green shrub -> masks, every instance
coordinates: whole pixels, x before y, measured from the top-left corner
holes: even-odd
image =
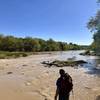
[[[0,59],[5,59],[6,57],[6,55],[4,54],[0,54]]]

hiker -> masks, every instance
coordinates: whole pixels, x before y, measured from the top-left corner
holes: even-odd
[[[69,100],[69,96],[72,89],[73,89],[73,85],[71,76],[67,73],[64,73],[66,72],[62,69],[60,69],[59,72],[60,76],[57,81],[56,84],[57,87],[55,97],[54,99],[57,100],[58,94],[59,96],[59,100]]]

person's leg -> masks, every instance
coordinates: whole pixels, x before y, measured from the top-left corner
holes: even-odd
[[[64,96],[63,95],[59,95],[59,100],[64,100]]]
[[[68,94],[63,97],[65,97],[64,100],[69,100],[69,94]]]
[[[65,95],[59,95],[59,100],[69,100],[69,94]]]

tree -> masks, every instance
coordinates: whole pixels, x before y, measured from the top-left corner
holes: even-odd
[[[94,33],[93,37],[94,41],[92,44],[93,47],[92,47],[95,52],[99,55],[100,55],[100,10],[98,10],[96,14],[96,16],[92,17],[91,18],[88,23],[87,25],[88,29],[92,32],[94,32]],[[97,1],[100,3],[100,0]]]
[[[50,39],[46,41],[42,39],[35,38],[29,37],[24,38],[20,38],[12,36],[6,36],[0,35],[0,50],[3,51],[20,51],[31,52],[46,51],[62,51],[69,50],[73,50],[80,49],[77,47],[81,47],[75,44],[71,44],[73,43],[68,44],[65,42],[59,42],[55,41],[52,39]]]
[[[48,41],[47,39],[46,51],[58,51],[59,50],[59,46],[57,42],[56,43],[53,39],[49,39]]]
[[[88,29],[90,29],[91,32],[95,31],[96,33],[99,29],[100,31],[100,11],[99,9],[95,17],[91,17],[91,18],[88,23],[87,25]]]
[[[45,51],[46,49],[46,45],[47,45],[46,41],[42,39],[38,39],[40,46],[40,51]]]

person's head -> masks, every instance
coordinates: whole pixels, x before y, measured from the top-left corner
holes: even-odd
[[[61,69],[60,68],[59,73],[62,77],[63,76],[65,75],[65,70]]]

